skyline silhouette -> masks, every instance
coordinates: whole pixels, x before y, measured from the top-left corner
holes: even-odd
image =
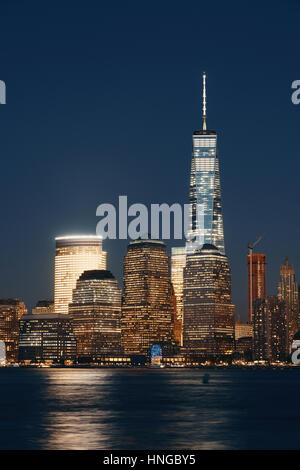
[[[232,273],[232,297],[242,321],[247,319],[247,242],[253,242],[262,233],[267,233],[256,252],[267,254],[267,295],[276,294],[280,267],[286,254],[295,267],[296,279],[300,279],[298,203],[299,157],[299,125],[300,107],[291,103],[292,81],[299,79],[298,52],[298,20],[300,9],[298,2],[243,2],[216,3],[217,8],[199,2],[154,4],[150,7],[139,3],[104,5],[92,0],[87,8],[82,8],[80,2],[45,2],[42,6],[35,0],[28,4],[4,2],[0,9],[4,19],[0,34],[2,47],[0,79],[6,82],[7,104],[0,106],[2,174],[1,196],[2,202],[0,298],[19,297],[30,309],[40,299],[53,297],[54,237],[76,233],[95,233],[97,221],[96,208],[101,203],[116,203],[119,195],[127,194],[129,203],[187,203],[193,131],[201,128],[201,72],[205,69],[207,76],[207,127],[218,132],[225,242]],[[121,287],[123,258],[128,241],[110,240],[102,244],[108,255],[108,267],[118,279]],[[167,249],[182,243],[169,241]]]

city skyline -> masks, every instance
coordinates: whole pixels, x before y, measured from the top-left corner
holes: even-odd
[[[299,156],[300,80],[299,61],[299,0],[236,0],[208,2],[199,0],[152,2],[130,1],[1,1],[0,56],[0,153],[1,157],[0,304],[0,448],[15,462],[28,457],[33,464],[63,461],[138,469],[150,465],[201,465],[204,453],[238,451],[238,456],[300,449],[298,434],[300,409],[290,393],[300,385],[300,225],[298,215],[300,161]]]
[[[60,11],[63,19],[70,18],[68,40],[64,28],[58,25],[56,37],[49,42],[51,10],[47,11],[49,23],[37,7],[33,16],[40,19],[44,27],[42,32],[30,16],[33,6],[29,6],[27,12],[29,34],[17,48],[9,30],[16,12],[13,6],[4,5],[6,21],[0,35],[6,50],[2,63],[4,80],[7,86],[7,104],[0,107],[2,161],[5,174],[10,175],[2,184],[3,217],[6,222],[1,233],[2,255],[5,271],[0,272],[1,298],[18,297],[30,308],[40,299],[52,297],[54,237],[74,233],[93,233],[97,222],[96,207],[102,202],[114,202],[118,194],[127,194],[130,202],[187,202],[191,150],[190,134],[201,124],[201,71],[206,70],[208,79],[209,120],[220,136],[221,173],[226,249],[232,271],[233,302],[237,307],[237,314],[245,321],[247,316],[247,268],[244,262],[248,241],[267,231],[259,250],[268,256],[267,295],[276,293],[279,266],[287,253],[295,267],[296,276],[300,269],[298,250],[298,227],[292,218],[297,209],[297,171],[291,172],[290,166],[297,168],[299,107],[291,102],[291,84],[297,78],[295,6],[289,2],[284,11],[278,2],[272,2],[272,10],[265,6],[248,5],[249,22],[235,20],[241,12],[221,5],[215,15],[213,29],[208,6],[201,5],[201,15],[205,18],[200,42],[195,18],[200,6],[194,5],[193,11],[173,5],[172,13],[163,5],[159,21],[151,11],[144,20],[145,31],[125,9],[104,8],[100,29],[88,12],[81,15],[77,4],[70,12],[64,5]],[[108,252],[108,266],[122,284],[121,262],[128,242],[104,241],[104,250]],[[148,43],[146,34],[153,22],[158,22],[157,40]],[[105,34],[116,34],[116,38],[106,51],[100,47]],[[249,52],[251,18],[256,20],[256,33],[250,44],[256,48],[256,53]],[[33,67],[19,80],[24,57],[32,61]],[[274,25],[279,17],[284,32],[280,41],[275,35]],[[79,24],[82,28],[81,46],[71,41]],[[131,30],[124,43],[119,40],[124,34],[124,15]],[[289,155],[290,165],[282,165],[282,153]],[[276,191],[288,181],[288,191]],[[38,28],[40,41],[36,43],[34,35]],[[92,27],[88,31],[85,22],[91,21]],[[135,40],[136,35],[141,37],[138,45]],[[25,31],[20,21],[19,32]],[[173,39],[177,47],[171,47]],[[213,32],[217,25],[218,35]]]

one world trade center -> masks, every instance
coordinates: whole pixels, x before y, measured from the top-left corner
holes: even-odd
[[[196,249],[200,249],[204,244],[209,244],[213,245],[219,250],[221,254],[225,254],[221,194],[219,163],[217,148],[217,133],[213,130],[208,130],[206,122],[206,74],[203,72],[203,126],[202,130],[196,130],[193,134],[193,142],[191,168],[189,197],[190,209],[190,214],[188,235],[187,250],[188,253]]]

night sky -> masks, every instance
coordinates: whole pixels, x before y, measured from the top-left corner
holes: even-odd
[[[97,205],[104,202],[117,203],[118,195],[127,195],[129,203],[187,203],[192,139],[193,131],[201,127],[201,72],[207,72],[208,128],[218,131],[226,251],[232,268],[233,300],[242,319],[247,317],[247,272],[246,265],[247,243],[266,231],[266,236],[256,250],[267,254],[268,267],[267,276],[268,294],[276,294],[280,265],[287,253],[300,279],[299,221],[300,107],[291,103],[291,82],[300,78],[300,5],[298,1],[205,2],[199,1],[171,2],[29,1],[1,0],[0,61],[0,77],[7,85],[7,105],[0,105],[1,201],[1,250],[0,297],[20,297],[30,308],[40,299],[53,297],[54,237],[67,234],[95,233]],[[108,266],[121,282],[123,258],[127,241],[108,241],[103,244],[108,253]]]

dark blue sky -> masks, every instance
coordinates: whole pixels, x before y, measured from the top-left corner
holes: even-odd
[[[0,105],[1,201],[1,252],[0,297],[21,297],[30,307],[42,298],[53,297],[54,236],[72,233],[94,233],[97,221],[95,208],[102,202],[116,202],[119,194],[128,194],[129,203],[187,202],[192,132],[201,126],[201,72],[206,69],[208,85],[208,127],[218,131],[226,246],[232,269],[233,299],[242,318],[246,318],[247,305],[246,245],[264,231],[266,235],[258,250],[268,253],[268,294],[275,293],[280,264],[287,253],[300,275],[299,237],[300,231],[298,189],[300,164],[300,107],[291,103],[291,82],[300,78],[300,38],[299,34],[300,6],[298,1],[247,2],[195,1],[138,2],[60,1],[7,1],[1,0],[0,77],[7,84],[7,105]],[[109,240],[105,245],[110,269],[121,279],[123,257],[127,243]]]

